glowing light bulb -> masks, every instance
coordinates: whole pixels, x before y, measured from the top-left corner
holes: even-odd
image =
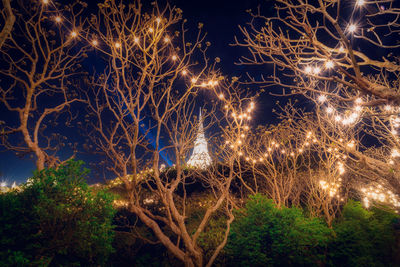
[[[177,56],[175,55],[173,55],[172,58],[173,61],[177,60]]]
[[[154,32],[154,29],[153,28],[149,28],[149,32],[152,33]]]
[[[56,16],[55,19],[56,22],[59,23],[63,20],[62,19],[60,16]]]
[[[44,4],[48,4],[49,2],[49,0],[42,0],[43,5]]]
[[[365,4],[365,0],[357,0],[356,5],[359,6],[363,6]]]
[[[219,93],[219,97],[218,95],[219,99],[224,99],[224,95],[221,93],[220,95]]]
[[[341,116],[337,115],[339,116],[335,116],[335,121],[338,122],[342,119]]]
[[[385,105],[384,108],[384,110],[389,112],[390,110],[391,112],[392,108],[390,105]]]
[[[97,46],[98,45],[98,41],[97,40],[93,40],[92,43],[93,46]]]
[[[334,109],[331,107],[327,107],[326,110],[327,113],[329,114],[333,113]]]
[[[121,44],[118,42],[115,43],[115,48],[117,48],[117,49],[121,47]]]
[[[326,99],[327,99],[325,95],[321,95],[318,97],[318,101],[322,103],[326,101]]]
[[[343,46],[340,46],[339,48],[339,52],[342,53],[345,51]]]
[[[183,74],[181,75],[186,75],[187,73],[186,69],[185,71],[184,69],[181,73]]]
[[[161,18],[156,18],[156,22],[159,24],[161,22]]]
[[[321,71],[320,67],[316,67],[313,69],[313,73],[318,75]]]
[[[191,81],[192,83],[196,83],[197,82],[197,78],[192,78]]]
[[[357,30],[357,26],[354,24],[350,24],[348,28],[348,31],[352,33],[356,31]]]
[[[312,67],[311,66],[307,66],[304,71],[309,74],[310,73],[312,72]]]
[[[329,69],[334,67],[334,62],[332,60],[328,60],[325,64],[325,66],[328,70]]]
[[[165,38],[164,36],[164,42],[167,43],[171,40],[170,39],[167,35]]]
[[[78,35],[76,31],[72,31],[71,33],[71,37],[73,37],[74,38],[78,36],[76,35]]]
[[[137,43],[139,42],[139,38],[138,37],[134,37],[134,42]]]

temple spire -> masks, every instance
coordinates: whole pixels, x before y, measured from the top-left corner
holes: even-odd
[[[201,110],[200,108],[199,117],[199,123],[197,135],[194,145],[193,151],[191,156],[187,163],[188,165],[199,168],[204,168],[210,165],[211,163],[211,158],[209,155],[207,146],[207,142],[205,138],[203,125],[202,118]]]

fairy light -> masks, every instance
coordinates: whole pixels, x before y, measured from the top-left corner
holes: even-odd
[[[60,16],[56,16],[55,19],[56,22],[59,23],[63,20],[62,19]]]
[[[322,103],[324,103],[327,99],[328,98],[324,95],[320,95],[318,98],[318,101]]]
[[[218,95],[219,99],[224,99],[224,95],[221,93],[220,95],[219,93],[219,97]]]
[[[393,158],[399,157],[400,156],[400,152],[396,149],[393,149],[391,155]]]
[[[333,113],[334,109],[331,107],[327,107],[326,110],[327,113],[329,114]]]
[[[161,22],[161,18],[156,18],[157,25],[158,24]]]
[[[71,37],[73,37],[74,38],[78,36],[76,35],[78,35],[76,31],[72,31],[71,33]]]
[[[312,67],[311,66],[307,66],[304,71],[309,74],[310,73],[312,72]]]
[[[197,78],[192,78],[191,81],[192,83],[196,83],[197,82]]]
[[[348,27],[348,31],[351,33],[353,33],[357,30],[357,26],[354,24],[350,24]]]
[[[187,75],[187,71],[186,70],[182,70],[181,74],[182,72],[182,75],[186,76],[184,75]]]
[[[357,0],[356,5],[359,6],[359,7],[364,5],[365,4],[365,0]]]
[[[49,4],[49,0],[42,0],[42,3],[46,5]]]
[[[316,67],[313,69],[313,73],[317,75],[321,72],[321,71],[320,67]]]
[[[358,97],[355,101],[356,104],[360,104],[364,102],[363,101],[362,98]]]
[[[167,36],[165,37],[164,38],[164,42],[166,43],[170,42],[170,38]]]
[[[119,49],[121,47],[121,43],[117,42],[114,44],[115,48]]]
[[[325,64],[325,67],[328,69],[330,69],[334,67],[334,64],[332,60],[328,60]]]
[[[388,112],[392,111],[392,107],[389,105],[385,105],[384,108],[384,110]]]
[[[93,40],[92,43],[93,46],[97,46],[98,45],[98,41],[97,40]]]
[[[173,55],[172,58],[173,61],[177,60],[177,56],[175,55]]]
[[[134,41],[135,43],[139,43],[139,38],[138,37],[134,37]]]
[[[151,26],[148,31],[151,33],[155,32],[154,31],[154,30]]]

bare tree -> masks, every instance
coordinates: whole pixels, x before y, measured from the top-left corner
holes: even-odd
[[[3,63],[0,72],[2,81],[0,89],[0,101],[7,111],[8,116],[3,118],[4,126],[1,131],[2,144],[6,149],[23,154],[34,153],[38,170],[42,169],[46,166],[52,166],[59,162],[57,152],[65,141],[60,134],[53,130],[61,113],[67,111],[72,104],[81,101],[73,87],[73,77],[79,73],[79,63],[84,56],[87,49],[85,45],[75,46],[79,36],[79,31],[83,24],[79,17],[84,8],[79,4],[71,4],[62,9],[49,8],[45,2],[30,2],[20,1],[12,34],[3,45],[0,51]],[[69,116],[64,116],[63,120],[70,120]]]
[[[263,16],[261,10],[255,13],[251,13],[252,19],[248,27],[240,27],[244,37],[243,42],[236,40],[237,45],[247,47],[251,56],[241,58],[241,64],[267,64],[271,66],[272,73],[259,79],[251,77],[252,81],[267,86],[278,85],[284,89],[283,95],[302,95],[316,104],[315,116],[308,120],[321,135],[320,138],[326,142],[320,149],[336,149],[339,157],[347,157],[343,164],[359,178],[356,189],[364,191],[363,198],[367,200],[372,194],[375,200],[382,199],[398,206],[399,204],[393,192],[399,195],[400,189],[397,159],[399,146],[397,132],[400,94],[398,90],[399,74],[399,62],[396,53],[399,47],[397,41],[399,25],[398,20],[400,11],[395,1],[368,1],[358,0],[351,3],[343,1],[324,1],[278,0],[275,5],[276,15],[271,17]],[[377,191],[385,187],[388,194],[366,192],[366,188]]]
[[[15,22],[15,17],[11,7],[11,1],[9,0],[2,0],[3,6],[2,12],[2,16],[4,21],[4,25],[3,28],[0,33],[0,48],[1,48],[5,41],[9,36],[11,33],[13,26]]]
[[[243,100],[249,102],[248,98],[241,98],[241,94],[233,84],[227,83],[215,68],[215,63],[211,63],[205,53],[209,44],[201,30],[203,25],[199,24],[199,33],[188,40],[181,9],[167,5],[161,9],[155,2],[148,13],[138,0],[128,5],[115,1],[108,1],[100,6],[99,15],[91,17],[91,42],[99,52],[103,53],[107,67],[103,73],[92,78],[92,96],[88,107],[91,112],[89,133],[99,150],[107,156],[109,170],[122,181],[127,193],[128,207],[154,234],[158,242],[162,243],[175,257],[189,266],[211,266],[226,242],[230,225],[233,219],[232,210],[234,203],[230,190],[232,181],[237,175],[232,163],[236,158],[233,151],[214,154],[214,163],[206,169],[188,168],[186,161],[195,141],[199,124],[195,115],[202,102],[200,95],[202,95],[206,110],[201,122],[216,151],[226,146],[226,140],[239,132],[244,122],[237,121],[227,114],[235,109],[241,109]],[[187,220],[187,207],[191,203],[186,191],[189,179],[195,177],[212,193],[211,200],[198,224],[189,231]],[[226,219],[226,235],[207,260],[199,244],[199,238],[212,217],[217,211],[223,213]],[[155,201],[159,204],[159,208],[153,211],[146,203]],[[162,171],[161,164],[174,165]],[[224,168],[219,162],[224,162],[228,168]]]

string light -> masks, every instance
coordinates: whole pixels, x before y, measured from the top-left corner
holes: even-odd
[[[115,44],[115,48],[119,49],[121,47],[121,43],[117,42]]]
[[[324,103],[327,99],[325,95],[321,95],[318,97],[318,101],[322,103]]]
[[[63,20],[62,19],[60,16],[56,16],[55,19],[56,22],[59,23]]]
[[[134,37],[134,41],[135,43],[139,43],[139,38],[138,37]]]
[[[365,4],[365,0],[357,0],[356,5],[359,6],[363,6]]]
[[[164,36],[164,42],[167,43],[171,40],[170,39],[167,35],[165,38]]]
[[[92,43],[93,46],[97,46],[98,45],[98,41],[97,40],[93,40]]]
[[[305,69],[306,74],[307,73],[311,73],[312,71],[312,67],[311,66],[307,66]]]
[[[332,60],[328,60],[325,64],[325,66],[328,70],[329,69],[334,67],[334,64]]]
[[[177,56],[175,55],[173,55],[172,58],[173,61],[177,60]]]
[[[154,29],[153,28],[149,28],[148,32],[149,31],[151,33],[155,32],[154,31]]]
[[[354,33],[357,29],[357,26],[354,24],[350,24],[348,28],[348,30],[350,33]]]
[[[71,33],[71,37],[73,37],[74,38],[78,36],[76,35],[78,35],[76,31],[72,31]]]
[[[42,3],[46,5],[49,4],[49,0],[42,0]]]
[[[187,73],[186,69],[185,71],[184,69],[181,73],[183,74],[181,75],[186,75]]]

